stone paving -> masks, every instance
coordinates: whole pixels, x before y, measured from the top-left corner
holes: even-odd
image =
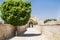
[[[27,30],[24,34],[24,35],[18,37],[18,36],[15,37],[9,40],[49,40],[46,38],[48,37],[43,34],[41,35],[39,31],[35,28],[27,28]]]

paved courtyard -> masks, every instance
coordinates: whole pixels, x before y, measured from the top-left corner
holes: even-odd
[[[41,35],[39,31],[35,28],[27,28],[27,31],[23,34],[25,35],[19,36],[17,36],[9,40],[48,40],[46,36],[43,34]]]

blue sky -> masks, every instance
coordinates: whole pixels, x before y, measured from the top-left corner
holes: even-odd
[[[34,16],[35,16],[40,19],[45,19],[52,18],[56,18],[60,19],[60,0],[31,0],[32,4],[32,10],[31,15]],[[2,2],[2,0],[0,0],[0,5]]]
[[[31,0],[32,2],[32,15],[33,15],[41,19],[54,18],[58,18],[59,20],[60,16],[60,1],[58,0]]]

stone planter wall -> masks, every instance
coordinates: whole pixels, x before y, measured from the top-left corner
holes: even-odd
[[[27,29],[29,26],[28,22],[26,25],[21,26],[17,26],[17,36],[19,36],[23,34]]]
[[[16,31],[15,27],[9,24],[0,24],[0,40],[6,40],[15,36],[15,31]]]

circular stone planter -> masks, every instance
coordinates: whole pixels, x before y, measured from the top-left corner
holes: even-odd
[[[19,36],[23,35],[26,30],[29,26],[29,23],[28,23],[25,25],[21,26],[17,26],[17,36]]]
[[[13,26],[9,24],[0,24],[0,40],[6,40],[15,36],[16,28]]]

